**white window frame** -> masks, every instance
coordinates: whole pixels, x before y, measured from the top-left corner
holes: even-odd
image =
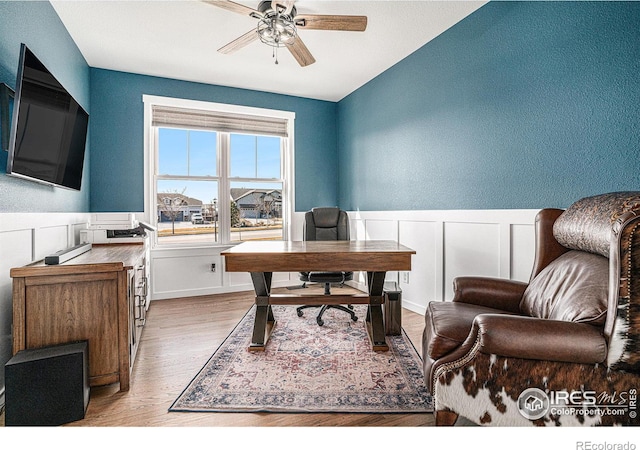
[[[157,162],[156,148],[157,130],[152,125],[152,109],[154,105],[207,110],[223,113],[251,115],[285,119],[287,123],[287,137],[282,137],[282,172],[283,184],[282,188],[283,204],[283,240],[287,240],[292,236],[291,230],[295,208],[295,139],[294,132],[295,112],[285,111],[185,99],[147,95],[143,95],[144,113],[144,180],[145,198],[144,213],[145,221],[157,227],[156,201],[157,197],[157,183],[154,175]],[[227,242],[194,242],[182,244],[159,244],[156,238],[152,246],[163,248],[204,247],[228,247],[238,244]],[[217,153],[218,172],[220,176],[223,170],[229,173],[229,161],[227,157],[227,151],[221,151],[220,146]],[[229,208],[221,208],[219,218],[222,231],[230,221]],[[230,183],[218,182],[219,198],[229,198]],[[228,177],[228,182],[243,181],[243,179]],[[226,239],[230,238],[227,233]]]

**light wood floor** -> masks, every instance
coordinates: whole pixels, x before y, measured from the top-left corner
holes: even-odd
[[[154,301],[150,306],[136,361],[132,372],[131,387],[128,392],[119,392],[117,385],[93,388],[85,419],[67,425],[77,427],[172,427],[179,426],[194,427],[207,426],[234,427],[275,426],[279,427],[304,426],[430,426],[434,424],[433,414],[347,414],[327,413],[323,414],[227,413],[188,413],[168,412],[169,407],[243,316],[253,303],[253,292],[237,293]],[[423,316],[403,309],[403,327],[420,353]]]

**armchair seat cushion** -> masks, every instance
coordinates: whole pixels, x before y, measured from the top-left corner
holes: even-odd
[[[498,309],[477,305],[458,302],[430,302],[425,317],[425,327],[423,341],[426,346],[424,354],[434,360],[438,359],[459,347],[467,338],[471,330],[475,317],[481,314],[513,314]]]

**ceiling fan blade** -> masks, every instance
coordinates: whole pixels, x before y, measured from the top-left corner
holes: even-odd
[[[271,8],[275,11],[278,11],[278,6],[282,9],[284,10],[282,14],[290,14],[293,8],[295,1],[296,0],[272,0],[271,4]]]
[[[286,46],[291,53],[300,65],[300,66],[305,67],[312,64],[316,61],[304,43],[301,39],[300,36],[296,36],[292,44]]]
[[[247,15],[253,17],[262,17],[262,14],[258,11],[254,9],[232,1],[228,0],[200,0],[205,3],[222,8],[223,9],[244,15]]]
[[[258,35],[255,28],[236,39],[227,44],[219,49],[218,48],[218,52],[225,54],[229,54],[234,52],[244,47],[254,41],[258,40]]]
[[[295,16],[294,21],[296,26],[305,29],[326,30],[349,31],[365,31],[367,24],[367,16],[329,15],[309,15],[302,14]]]

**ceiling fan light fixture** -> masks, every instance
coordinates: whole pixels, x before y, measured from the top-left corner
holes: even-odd
[[[295,39],[297,35],[297,31],[295,26],[292,21],[287,20],[281,16],[266,17],[266,16],[259,20],[257,27],[257,32],[259,37],[262,42],[273,47],[282,47],[291,44]]]

